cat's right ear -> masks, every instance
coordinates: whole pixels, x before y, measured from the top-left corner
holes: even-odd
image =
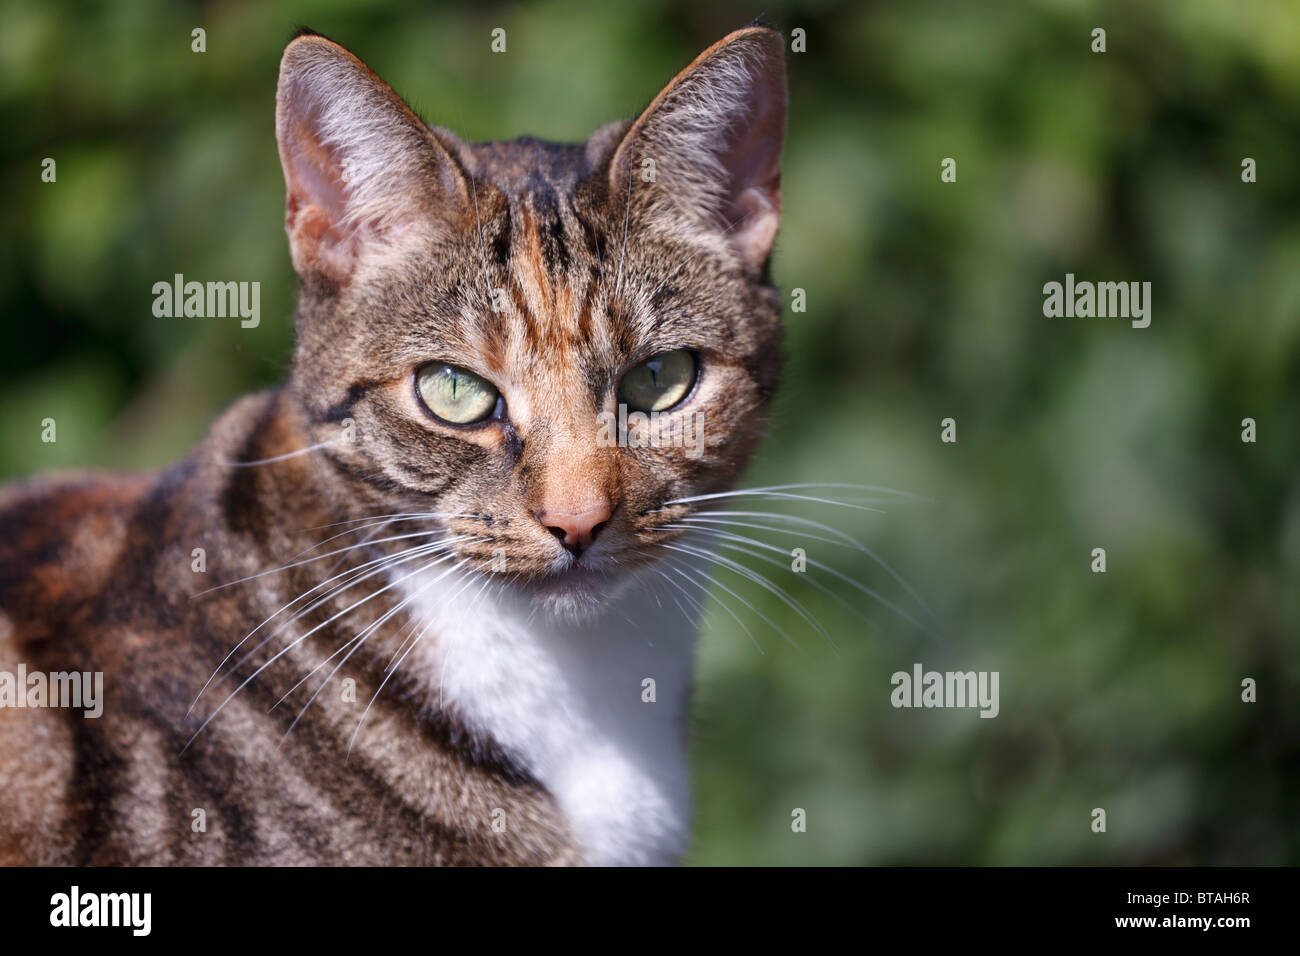
[[[469,201],[467,186],[455,162],[413,111],[376,75],[350,52],[322,36],[307,33],[292,40],[283,55],[277,92],[276,125],[278,147],[286,183],[286,225],[294,268],[301,277],[316,276],[340,286],[348,283],[369,249],[390,251],[408,241],[431,236],[463,214]]]

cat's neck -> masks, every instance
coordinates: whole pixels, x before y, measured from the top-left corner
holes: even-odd
[[[529,770],[555,797],[588,861],[594,864],[664,864],[675,862],[685,848],[689,825],[689,784],[685,757],[687,716],[697,620],[647,579],[629,582],[598,617],[575,621],[537,610],[522,598],[494,588],[463,587],[449,579],[415,584],[412,605],[435,637],[406,665],[416,670],[437,700],[475,733],[486,735]]]

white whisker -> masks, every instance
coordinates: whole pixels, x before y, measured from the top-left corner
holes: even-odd
[[[286,565],[211,587],[192,596],[193,600],[212,592],[281,572],[355,550],[382,543],[429,536],[438,532],[439,528],[431,530],[381,538],[363,542],[300,561],[295,561]]]
[[[806,527],[811,527],[832,535],[838,539],[840,543],[850,546],[864,554],[888,573],[909,595],[928,616],[933,617],[933,612],[909,582],[908,582],[874,551],[858,540],[832,527],[803,517],[766,512],[729,511],[731,512],[701,512],[686,516],[680,520],[684,521],[694,518],[702,518],[725,515],[752,516],[784,521]],[[781,529],[756,526],[761,530],[767,530],[788,534],[792,532]],[[735,522],[738,526],[743,523]]]
[[[724,512],[695,512],[681,518],[675,519],[677,523],[691,523],[743,527],[796,536],[804,540],[814,540],[838,545],[862,552],[866,551],[865,545],[850,536],[830,527],[795,516],[763,512],[736,511]],[[773,520],[783,520],[800,525],[800,529],[775,527],[768,525],[726,519],[731,515],[745,517],[764,517]],[[826,537],[810,533],[802,528],[811,527],[821,530],[826,530],[833,537]]]
[[[253,461],[236,462],[220,461],[215,462],[218,466],[235,468],[250,467],[278,462],[313,452],[343,440],[342,435],[340,437],[328,440],[300,449],[264,459]]]
[[[420,571],[416,571],[392,582],[346,608],[311,629],[271,657],[268,661],[260,666],[220,703],[217,707],[203,722],[183,747],[181,753],[186,752],[193,742],[233,698],[274,662],[293,648],[324,627],[363,604],[394,587]]]
[[[436,581],[441,579],[441,577],[425,583],[386,612],[370,625],[348,642],[352,647],[327,676],[309,698],[292,721],[282,737],[277,749],[278,751],[287,740],[293,729],[295,728],[316,698],[351,657],[380,626],[412,601]],[[428,570],[437,564],[446,560],[451,556],[445,556],[420,567],[415,573],[420,573]],[[344,648],[340,648],[332,654],[331,658],[339,653]],[[454,568],[443,574],[450,573]],[[317,667],[323,666],[324,662]]]
[[[932,502],[933,500],[907,491],[880,486],[835,482],[807,482],[775,485],[733,490],[680,498],[665,502],[666,505],[690,503],[711,499],[755,495],[788,496],[797,500],[807,500],[831,504],[843,503],[836,499],[797,495],[792,493],[799,489],[816,489],[820,488],[875,492],[917,501]]]
[[[688,544],[681,547],[690,548],[699,556],[707,559],[738,575],[758,584],[786,604],[819,633],[834,647],[834,641],[822,625],[802,605],[782,588],[763,575],[729,558],[715,554],[704,548],[693,548]]]
[[[383,527],[396,522],[423,519],[431,520],[452,517],[473,517],[468,515],[462,515],[431,513],[402,514],[371,516],[374,520],[368,519],[359,519],[371,522],[335,534],[293,555],[295,559],[313,551],[338,538],[357,533],[375,527]],[[336,527],[342,524],[356,522],[340,522],[333,525],[328,525],[306,530],[325,530],[331,527]]]
[[[726,591],[742,603],[767,623],[797,649],[802,650],[799,644],[782,628],[746,599],[705,571],[697,569],[697,573],[714,585]],[[664,543],[664,547],[695,556],[699,556],[701,552],[696,549],[684,547],[680,545],[671,543]],[[708,556],[706,551],[704,556]]]
[[[919,630],[927,634],[931,634],[930,629],[873,589],[812,558],[806,558],[808,564],[833,576],[874,599],[897,614]],[[788,556],[788,550],[750,538],[715,529],[708,529],[708,533],[714,534],[724,540],[737,541]],[[693,530],[706,530],[696,528]]]
[[[469,536],[458,536],[401,551],[394,555],[384,555],[326,579],[288,602],[245,635],[216,667],[191,704],[186,714],[187,719],[201,698],[227,663],[250,638],[273,619],[311,594],[348,575],[360,575],[343,587],[336,587],[326,592],[324,596],[307,607],[271,634],[272,638],[281,631],[343,590],[347,590],[391,564],[400,564],[420,554],[429,552],[460,540],[465,540]],[[237,671],[248,658],[247,654],[231,672]],[[254,654],[268,642],[264,640],[250,653]],[[364,574],[360,573],[380,565],[378,570]]]
[[[718,604],[742,629],[760,654],[764,654],[763,648],[744,621],[720,598],[714,595],[714,599]],[[664,559],[670,569],[682,576],[690,583],[699,588],[702,592],[707,591],[707,587],[693,578],[669,559]],[[659,572],[697,607],[702,615],[706,613],[703,604],[691,595],[675,581],[667,576],[663,571]]]

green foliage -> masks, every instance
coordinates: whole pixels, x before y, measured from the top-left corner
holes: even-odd
[[[1300,423],[1300,206],[1293,155],[1300,132],[1300,7],[1282,0],[1077,4],[1045,2],[1011,5],[766,3],[760,10],[781,28],[807,30],[807,52],[790,55],[792,111],[783,185],[785,218],[773,272],[784,289],[804,288],[808,311],[788,314],[790,365],[770,439],[749,484],[839,480],[905,489],[925,498],[874,511],[774,504],[856,535],[913,584],[935,613],[928,632],[814,569],[805,576],[753,562],[826,624],[834,649],[777,597],[721,568],[712,573],[754,606],[717,589],[763,650],[715,603],[704,639],[692,748],[698,805],[695,863],[1300,863],[1300,654],[1300,484],[1294,464]],[[280,380],[289,357],[293,292],[272,119],[278,57],[292,30],[305,23],[356,50],[429,120],[479,140],[534,134],[568,140],[635,110],[701,49],[758,12],[739,5],[550,3],[480,7],[374,2],[81,4],[9,0],[0,37],[1,184],[0,297],[9,345],[0,355],[0,473],[11,478],[64,467],[155,467],[182,454],[236,395]],[[920,661],[929,669],[1000,671],[1001,715],[891,708],[889,676]],[[261,281],[262,323],[153,317],[151,286],[174,275]],[[1041,286],[1070,272],[1082,279],[1151,281],[1153,323],[1043,317]],[[826,543],[756,531],[869,585],[911,615],[918,605],[870,555]],[[852,597],[865,621],[825,597],[809,577]],[[1240,702],[1241,678],[1259,680],[1259,703]],[[508,53],[489,53],[489,32],[507,28]],[[1108,833],[1089,831],[1091,808],[1107,808]],[[957,419],[958,443],[940,443],[939,421]],[[59,420],[57,444],[39,441],[45,416]],[[1107,549],[1107,573],[1090,572],[1092,548]],[[1095,26],[1107,28],[1107,53],[1089,51]],[[40,182],[45,156],[57,159],[58,183]],[[940,182],[942,158],[957,159],[957,182]],[[1239,440],[1246,416],[1258,420],[1258,443]],[[1258,161],[1258,183],[1240,181],[1245,156]],[[807,833],[790,832],[794,807],[807,809]],[[193,28],[207,30],[207,53],[190,52]],[[802,645],[794,651],[760,613]]]

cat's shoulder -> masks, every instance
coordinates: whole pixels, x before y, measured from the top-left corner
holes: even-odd
[[[47,476],[0,488],[0,602],[0,658],[20,660],[38,647],[66,637],[69,623],[90,603],[113,588],[118,559],[127,546],[132,519],[140,501],[154,481],[148,474],[83,473]]]
[[[6,543],[0,565],[29,565],[70,543],[69,536],[84,538],[77,542],[91,552],[101,551],[123,526],[123,520],[152,485],[156,475],[144,473],[79,472],[47,475],[0,487],[0,539]],[[94,535],[99,540],[89,540],[88,535]]]
[[[47,476],[0,488],[0,554],[0,613],[8,629],[52,618],[108,584],[116,558],[123,548],[132,513],[154,480],[149,474],[82,473]]]

